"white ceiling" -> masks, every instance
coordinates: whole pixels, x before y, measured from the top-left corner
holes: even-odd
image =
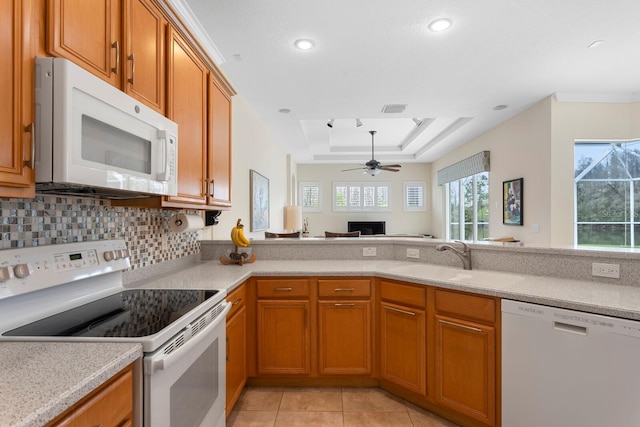
[[[249,0],[168,0],[192,28],[200,26],[210,40],[207,49],[240,95],[244,97],[281,145],[299,163],[363,163],[371,158],[371,130],[375,130],[375,158],[383,162],[430,162],[552,94],[562,94],[564,99],[640,101],[640,0],[627,0]],[[453,26],[446,32],[433,33],[426,24],[439,17],[451,18]],[[301,51],[293,47],[294,40],[308,37],[317,43],[313,50]],[[385,114],[381,111],[386,104],[407,104],[405,112]],[[595,40],[604,41],[596,48],[587,48]],[[503,103],[509,108],[497,111],[492,108]],[[355,118],[361,118],[363,127],[355,127]],[[328,119],[335,119],[333,129],[326,126]],[[424,120],[418,128],[411,118]],[[279,109],[291,110],[283,115]]]

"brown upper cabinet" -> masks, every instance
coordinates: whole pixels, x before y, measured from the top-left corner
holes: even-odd
[[[207,99],[208,69],[184,38],[176,31],[169,29],[168,44],[168,95],[167,116],[179,125],[178,146],[178,196],[166,198],[168,203],[205,205],[207,201]]]
[[[33,106],[34,98],[33,90],[34,84],[33,78],[34,60],[38,36],[38,25],[35,2],[31,0],[0,2],[0,48],[3,53],[0,57],[0,91],[5,98],[0,107],[0,197],[17,197],[30,198],[35,196],[35,180],[33,163],[34,135],[32,131],[34,118]]]
[[[126,0],[122,3],[118,0],[53,0],[47,3],[47,51],[52,55],[66,58],[132,96],[157,111],[164,113],[165,105],[165,75],[164,42],[167,23],[159,9],[149,0]]]
[[[49,54],[70,60],[176,122],[179,126],[178,147],[178,196],[114,201],[113,205],[203,209],[227,209],[231,207],[231,98],[236,92],[199,47],[196,40],[183,30],[183,25],[171,12],[152,0],[51,0],[46,3],[47,28],[46,33],[46,47]]]

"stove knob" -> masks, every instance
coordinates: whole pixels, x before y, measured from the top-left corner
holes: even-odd
[[[13,273],[13,269],[7,266],[3,267],[0,267],[0,282],[3,282],[8,280],[14,277]]]
[[[105,251],[103,255],[104,259],[108,262],[113,260],[116,259],[115,251]]]
[[[16,277],[20,278],[24,278],[28,276],[33,272],[30,264],[26,263],[22,263],[24,264],[19,264],[14,267],[14,272]]]

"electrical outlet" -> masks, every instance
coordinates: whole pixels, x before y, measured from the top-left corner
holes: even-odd
[[[413,258],[418,259],[419,257],[419,249],[417,248],[407,248],[406,253],[406,257],[409,258]]]
[[[376,247],[365,247],[363,249],[362,248],[363,256],[367,257],[368,256],[376,256]]]
[[[592,263],[592,275],[594,276],[612,278],[620,278],[620,264],[596,263]]]

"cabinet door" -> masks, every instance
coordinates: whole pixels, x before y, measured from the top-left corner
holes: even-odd
[[[0,106],[0,197],[35,197],[34,173],[32,159],[33,88],[33,74],[35,51],[35,44],[37,40],[37,22],[33,16],[35,5],[31,0],[0,2],[0,48],[3,53],[0,57],[0,91],[4,98]]]
[[[246,309],[243,304],[236,312],[231,319],[227,321],[226,328],[227,355],[226,366],[226,415],[228,417],[239,397],[245,385],[247,379],[246,356]]]
[[[380,319],[380,377],[421,395],[426,395],[426,356],[425,311],[384,302],[381,304]]]
[[[206,201],[206,156],[207,94],[207,80],[208,70],[192,49],[180,35],[169,27],[168,32],[168,89],[167,116],[178,124],[179,128],[178,141],[178,195],[174,197],[168,197],[169,202],[179,202],[204,205]]]
[[[209,128],[208,174],[209,180],[208,187],[208,205],[231,207],[231,99],[218,85],[214,77],[210,72],[209,95]]]
[[[124,17],[124,32],[125,54],[123,59],[124,91],[145,104],[163,114],[165,110],[165,38],[166,22],[161,12],[150,0],[127,0],[125,4]]]
[[[496,356],[495,351],[495,328],[450,317],[436,315],[436,374],[436,401],[444,406],[450,407],[463,414],[489,425],[495,425],[496,388],[495,373]]]
[[[121,88],[121,79],[122,45],[120,37],[120,0],[52,0],[47,2],[47,49],[50,54],[68,59],[117,87]]]
[[[319,340],[319,373],[326,375],[371,374],[371,324],[370,301],[343,300],[345,301],[320,301],[318,305],[319,309],[318,316],[319,322],[318,326]]]
[[[310,348],[309,301],[270,301],[258,300],[257,305],[257,316],[258,374],[309,374],[311,365],[310,358]]]

